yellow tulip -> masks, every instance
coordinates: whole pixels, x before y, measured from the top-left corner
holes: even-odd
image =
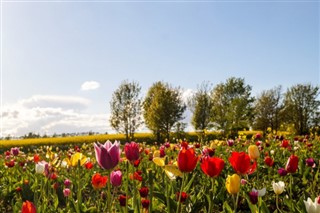
[[[153,160],[153,161],[156,165],[161,167],[165,166],[165,159],[163,158],[158,157],[154,157]]]
[[[260,155],[258,147],[255,145],[250,145],[248,148],[248,153],[251,160],[256,160],[258,159]]]
[[[227,190],[230,194],[237,194],[240,190],[240,177],[236,174],[231,175],[233,176],[228,175],[226,182],[226,186]]]
[[[78,165],[78,161],[80,161],[80,164],[81,166],[86,163],[87,159],[87,157],[81,153],[77,152],[78,153],[73,154],[70,159],[67,158],[63,160],[70,166],[75,167]]]
[[[159,150],[155,150],[153,154],[153,158],[161,157],[160,156],[160,151]]]

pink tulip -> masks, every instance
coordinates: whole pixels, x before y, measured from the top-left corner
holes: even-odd
[[[137,143],[133,142],[129,143],[126,143],[124,149],[125,149],[125,153],[126,157],[129,161],[133,162],[139,159],[140,155],[139,150],[139,145]]]
[[[107,169],[108,170],[112,169],[119,163],[121,150],[120,149],[120,143],[117,141],[113,142],[115,143],[113,144],[109,141],[108,141],[104,144],[96,143],[94,144],[96,159],[98,163],[103,169]]]
[[[110,181],[112,185],[116,187],[121,185],[122,181],[122,172],[119,170],[115,171],[112,171],[110,175]]]
[[[67,197],[70,195],[71,191],[69,188],[65,188],[63,191],[64,196]]]

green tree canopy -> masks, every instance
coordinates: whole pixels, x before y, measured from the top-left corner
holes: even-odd
[[[168,138],[171,130],[174,125],[179,121],[183,119],[183,114],[186,108],[186,107],[182,100],[181,96],[181,92],[179,88],[174,88],[167,83],[159,82],[155,82],[149,89],[144,101],[143,106],[144,111],[143,114],[146,126],[157,136],[157,140],[160,141],[163,134]]]
[[[111,126],[117,131],[126,135],[126,140],[128,141],[134,138],[134,134],[136,130],[140,127],[142,123],[142,119],[141,115],[142,115],[141,109],[142,105],[142,99],[140,98],[140,94],[141,88],[138,83],[134,82],[123,81],[117,90],[113,94],[112,99],[110,102],[111,113],[110,122]]]
[[[214,88],[211,95],[213,104],[212,110],[212,114],[211,121],[215,124],[216,128],[222,130],[227,134],[241,130],[248,127],[252,121],[253,115],[253,105],[254,99],[251,95],[251,85],[246,85],[244,79],[240,78],[231,77],[224,83],[217,84]]]
[[[268,90],[264,90],[257,98],[255,102],[254,111],[255,116],[254,121],[254,126],[253,124],[254,129],[259,130],[263,130],[265,133],[269,127],[273,130],[278,131],[281,121],[281,109],[283,108],[281,90],[281,86]]]
[[[317,86],[315,87],[310,84],[297,84],[288,89],[285,94],[284,107],[285,117],[287,122],[294,124],[295,129],[297,134],[304,134],[308,133],[311,126],[317,119],[317,114],[319,111],[320,101],[317,100],[319,93],[319,87]]]

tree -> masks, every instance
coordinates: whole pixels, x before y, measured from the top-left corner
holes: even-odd
[[[160,82],[156,82],[149,89],[147,94],[143,103],[143,107],[144,111],[143,114],[146,126],[156,135],[158,141],[160,141],[163,134],[168,138],[171,130],[174,125],[179,121],[183,119],[183,114],[186,108],[185,104],[183,102],[181,97],[181,93],[179,88],[173,88],[167,83]]]
[[[117,90],[113,94],[112,99],[110,102],[111,113],[110,122],[111,125],[117,132],[125,134],[127,141],[134,138],[134,134],[137,129],[141,126],[142,122],[141,114],[142,100],[140,97],[141,88],[138,83],[134,82],[129,82],[126,80],[121,83],[121,84]]]
[[[209,128],[210,128],[210,116],[212,113],[213,102],[210,96],[210,86],[208,82],[204,82],[199,86],[198,86],[197,90],[188,100],[188,106],[192,114],[191,124],[197,132],[200,132],[200,140],[204,139],[203,138],[204,131]]]
[[[281,92],[281,86],[279,86],[273,89],[262,91],[261,95],[258,97],[255,103],[254,110],[255,117],[254,120],[254,129],[258,129],[262,130],[266,132],[268,127],[269,127],[273,130],[278,131],[279,127],[280,127],[281,115],[280,113],[283,107],[283,105],[281,102],[282,97]]]
[[[227,79],[226,83],[221,83],[216,86],[213,90],[211,95],[213,104],[212,111],[211,121],[215,124],[216,128],[224,131],[224,134],[236,134],[238,130],[248,128],[252,121],[253,115],[253,105],[254,99],[251,95],[251,85],[246,85],[244,79],[232,77]]]
[[[317,113],[319,112],[320,102],[317,98],[319,94],[319,87],[315,87],[310,84],[298,84],[289,88],[285,94],[284,107],[284,111],[286,118],[287,122],[294,124],[295,129],[297,134],[301,134],[300,135],[308,133],[310,128],[312,124],[316,122],[317,118]]]

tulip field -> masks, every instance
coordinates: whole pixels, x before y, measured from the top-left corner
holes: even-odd
[[[320,182],[319,177],[320,169],[320,138],[316,136],[283,137],[268,135],[264,138],[259,133],[251,139],[240,138],[224,140],[216,140],[204,143],[192,142],[180,140],[149,144],[132,142],[122,143],[118,141],[98,141],[77,146],[73,145],[60,147],[59,145],[23,147],[11,147],[0,154],[0,212],[64,212],[68,213],[97,212],[118,212],[127,213],[166,212],[173,213],[188,212],[201,213],[224,212],[277,212],[320,213]]]

